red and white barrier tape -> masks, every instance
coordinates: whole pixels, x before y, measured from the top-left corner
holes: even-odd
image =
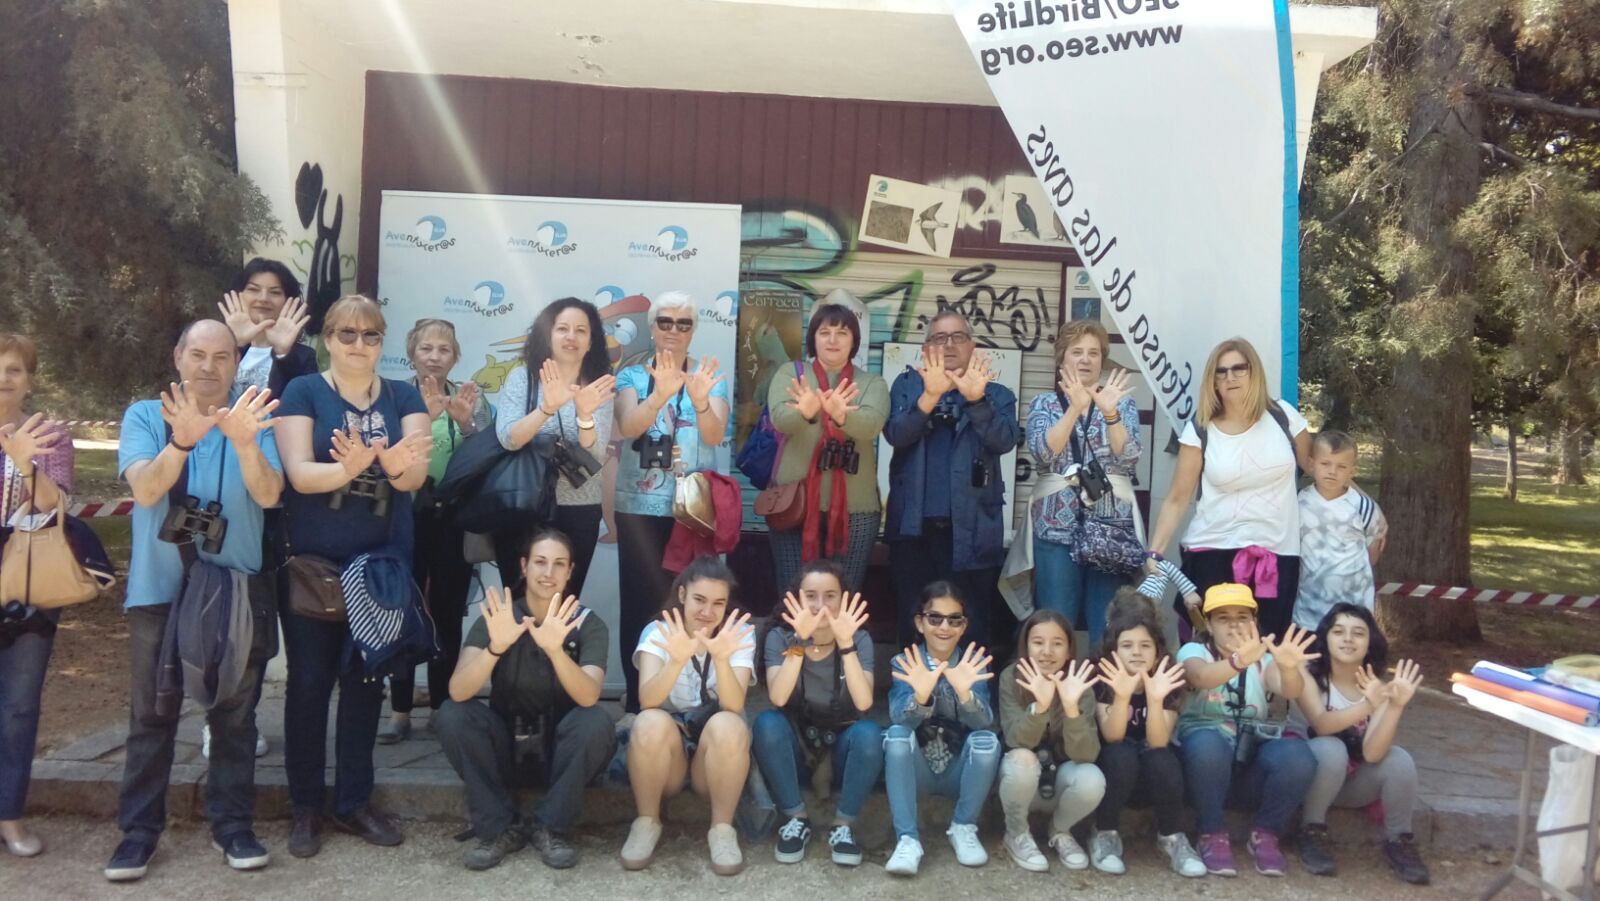
[[[81,519],[124,516],[130,515],[135,505],[134,499],[129,498],[107,501],[95,501],[69,504],[67,512],[71,515]]]
[[[119,428],[121,423],[115,420],[69,420],[56,423],[65,428],[69,429],[82,428]]]
[[[1378,594],[1414,598],[1432,598],[1448,600],[1469,600],[1484,603],[1500,603],[1521,605],[1586,609],[1600,605],[1600,596],[1582,596],[1533,592],[1439,586],[1411,583],[1383,583],[1378,586]]]

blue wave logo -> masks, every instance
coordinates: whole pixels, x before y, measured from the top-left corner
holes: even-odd
[[[657,235],[657,242],[658,246],[662,245],[662,239],[670,237],[663,249],[669,252],[678,252],[683,250],[688,244],[689,239],[687,230],[679,226],[664,227]]]
[[[555,247],[567,244],[568,231],[567,226],[560,221],[550,220],[540,224],[537,231],[538,236],[550,246]]]
[[[888,189],[888,183],[886,179],[881,179],[877,182],[876,191],[877,193],[882,194],[887,193]]]
[[[491,280],[486,280],[478,283],[475,287],[474,291],[476,299],[486,307],[493,308],[504,302],[506,297],[505,287],[499,282]]]
[[[443,309],[448,312],[469,312],[488,317],[497,317],[514,310],[515,304],[508,301],[506,288],[501,282],[494,280],[482,280],[475,285],[470,296],[461,296],[447,295],[442,302]]]
[[[647,258],[653,256],[671,262],[676,262],[692,258],[698,254],[698,248],[690,246],[690,237],[686,228],[676,225],[669,225],[662,228],[657,232],[653,241],[649,243],[629,242],[628,249],[630,256]]]
[[[448,249],[456,243],[456,239],[448,236],[448,227],[445,219],[437,215],[426,215],[418,218],[410,231],[386,231],[384,235],[385,243],[390,246],[404,246],[417,248],[429,252]]]
[[[418,232],[418,237],[429,244],[443,240],[447,232],[447,223],[442,217],[435,215],[422,216],[417,220]],[[424,236],[423,225],[428,226]]]
[[[513,236],[507,239],[506,249],[516,252],[535,253],[549,257],[558,257],[574,252],[579,248],[576,241],[571,240],[567,224],[557,220],[546,220],[538,226],[532,238]]]
[[[719,293],[708,307],[702,308],[701,313],[702,317],[707,318],[718,324],[729,326],[735,326],[739,305],[739,291],[729,290]]]

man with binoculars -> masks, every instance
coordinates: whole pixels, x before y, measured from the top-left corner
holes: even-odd
[[[142,878],[166,823],[166,800],[179,717],[157,709],[158,670],[169,616],[184,589],[188,562],[197,559],[249,576],[257,576],[263,564],[263,508],[277,504],[284,482],[268,418],[277,402],[253,386],[234,396],[232,388],[239,357],[232,334],[222,322],[202,320],[186,327],[172,356],[180,377],[158,400],[137,401],[127,409],[122,424],[118,466],[135,499],[125,608],[130,637],[130,721],[117,821],[125,836],[104,871],[110,881],[127,881]],[[256,709],[266,654],[251,654],[233,697],[219,699],[206,715],[212,737],[205,805],[215,844],[233,869],[258,869],[270,858],[253,833]],[[250,608],[264,610],[274,639],[277,633],[269,582],[249,577]]]

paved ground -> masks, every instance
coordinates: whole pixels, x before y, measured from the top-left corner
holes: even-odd
[[[768,898],[1008,898],[1041,892],[1102,899],[1193,898],[1276,901],[1286,898],[1368,899],[1462,899],[1474,897],[1497,871],[1481,854],[1431,858],[1436,884],[1421,890],[1393,881],[1370,849],[1344,851],[1342,876],[1323,880],[1296,872],[1279,881],[1249,873],[1236,879],[1183,880],[1167,871],[1142,841],[1129,853],[1129,874],[1119,877],[1067,872],[1056,866],[1049,874],[1028,874],[998,856],[982,869],[962,869],[942,840],[929,842],[922,874],[915,880],[898,880],[883,873],[881,853],[857,870],[836,868],[815,844],[807,861],[791,867],[773,863],[768,846],[746,847],[747,871],[730,879],[710,874],[701,831],[670,825],[656,864],[644,873],[623,872],[614,856],[626,830],[611,826],[584,837],[579,867],[559,872],[546,869],[530,851],[515,855],[493,871],[472,874],[459,866],[453,826],[440,823],[408,823],[406,844],[396,849],[374,848],[345,835],[331,838],[320,856],[305,862],[283,853],[287,824],[265,823],[261,837],[277,857],[267,870],[244,874],[227,871],[203,830],[187,824],[169,831],[143,882],[116,887],[105,882],[99,872],[118,837],[112,824],[78,817],[50,817],[37,824],[52,845],[46,855],[26,861],[0,855],[0,896],[12,901],[103,898],[211,901],[305,901],[315,898],[452,901],[470,899],[560,897],[566,901],[726,897],[749,901]],[[1538,896],[1516,887],[1500,897],[1528,901]]]

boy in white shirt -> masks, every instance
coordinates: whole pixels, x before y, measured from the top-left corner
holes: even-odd
[[[1299,592],[1293,615],[1294,623],[1314,631],[1327,611],[1337,602],[1358,603],[1370,609],[1376,604],[1373,566],[1383,550],[1388,525],[1377,503],[1353,484],[1357,457],[1357,444],[1344,432],[1326,430],[1316,434],[1312,447],[1313,484],[1298,492],[1301,534],[1300,549],[1301,562]]]

